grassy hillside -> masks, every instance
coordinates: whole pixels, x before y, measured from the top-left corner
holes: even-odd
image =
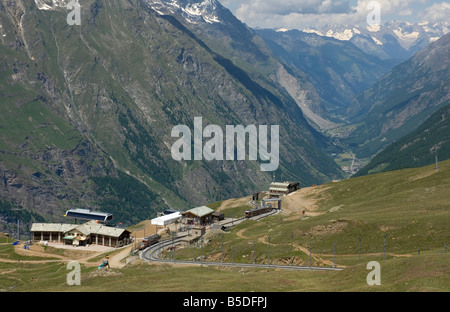
[[[438,159],[442,161],[450,158],[450,126],[449,122],[450,108],[450,104],[435,113],[425,122],[414,131],[391,145],[374,157],[372,161],[356,174],[359,176],[374,173],[410,168],[419,167],[431,164],[435,162],[435,157],[434,150],[438,148]]]
[[[333,262],[333,248],[336,247],[335,264],[344,270],[336,272],[295,272],[270,269],[252,269],[159,265],[137,262],[122,269],[113,269],[107,274],[99,274],[96,267],[82,267],[82,285],[75,288],[65,285],[66,274],[59,263],[23,263],[23,255],[20,263],[0,262],[0,279],[0,289],[14,291],[38,290],[43,291],[191,291],[272,291],[276,292],[295,291],[450,291],[450,279],[449,254],[444,248],[450,240],[448,191],[450,187],[450,160],[440,164],[440,171],[436,173],[433,166],[376,174],[300,190],[283,199],[283,212],[258,222],[246,221],[223,235],[225,261],[231,262],[232,250],[234,262],[252,263],[254,248],[257,263],[267,263],[269,234],[271,263],[289,263],[291,238],[293,233],[293,253],[295,265],[309,265],[309,250],[311,246],[311,264],[317,266],[331,266]],[[208,261],[220,261],[222,236],[211,232],[205,238],[202,252],[199,246],[176,250],[176,258],[189,259],[195,253],[198,257],[201,251]],[[370,271],[365,268],[369,261],[378,261],[381,265],[381,286],[368,286],[365,279]],[[1,245],[0,259],[17,259],[11,247]],[[239,200],[231,200],[228,209],[234,207],[241,208],[242,204]],[[384,233],[387,233],[386,248],[386,261],[383,255]],[[359,262],[359,236],[361,236],[361,257]],[[228,208],[217,203],[215,207]]]
[[[384,173],[327,184],[292,194],[285,199],[282,213],[259,222],[247,221],[236,227],[231,233],[224,235],[225,259],[231,262],[231,248],[234,248],[234,262],[250,262],[253,258],[253,245],[255,241],[257,262],[267,263],[268,236],[271,238],[271,258],[273,262],[285,263],[290,260],[290,252],[291,234],[293,235],[295,263],[302,264],[309,264],[309,246],[314,256],[313,264],[318,265],[329,266],[333,257],[334,244],[336,244],[336,264],[345,266],[358,264],[359,238],[361,234],[361,253],[366,259],[383,260],[384,233],[388,233],[386,250],[388,259],[400,256],[408,257],[424,251],[443,251],[446,242],[450,241],[448,190],[450,186],[450,160],[440,164],[440,171],[436,173],[433,166]],[[212,238],[207,246],[202,250],[213,260],[221,251],[221,235]],[[179,257],[191,258],[194,251],[186,250],[177,253]],[[307,217],[302,217],[301,212],[305,208]]]

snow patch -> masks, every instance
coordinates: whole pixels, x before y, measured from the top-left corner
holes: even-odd
[[[372,40],[378,45],[382,46],[384,44],[376,38],[377,37],[371,36]]]
[[[333,37],[336,39],[344,41],[348,41],[353,37],[353,33],[352,30],[348,29],[345,29],[344,32],[340,33],[335,33]]]
[[[180,13],[184,17],[186,21],[193,24],[197,24],[200,22],[205,22],[209,24],[218,23],[222,23],[217,14],[218,5],[216,0],[205,0],[199,3],[189,3],[184,4],[178,0],[148,0],[147,3],[149,6],[151,8],[160,15]]]
[[[420,33],[418,32],[406,33],[402,33],[402,31],[400,30],[393,30],[393,31],[397,37],[403,40],[415,40],[419,37]]]
[[[34,0],[35,3],[37,8],[40,10],[55,10],[59,8],[66,8],[68,3],[71,1],[69,0]]]
[[[316,34],[320,36],[325,36],[324,34],[319,31],[312,29],[306,29],[304,30],[303,31],[303,32],[308,33],[312,33]]]
[[[376,32],[380,31],[381,28],[380,25],[376,24],[372,25],[368,25],[367,27],[367,30],[371,32]]]

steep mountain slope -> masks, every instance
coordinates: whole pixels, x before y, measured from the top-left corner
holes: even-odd
[[[0,175],[2,179],[0,195],[5,204],[0,217],[0,228],[7,223],[18,221],[29,222],[36,220],[61,221],[66,209],[80,206],[101,209],[113,201],[109,211],[114,214],[117,220],[129,224],[142,218],[155,215],[155,211],[167,208],[161,196],[138,180],[122,173],[115,167],[112,159],[100,149],[92,135],[87,133],[73,100],[74,92],[78,93],[77,89],[70,86],[61,66],[61,53],[52,18],[47,18],[30,2],[2,2],[0,4],[2,32],[0,50],[1,65],[0,78],[0,105],[2,112],[0,119]],[[62,20],[65,15],[59,13],[55,16]],[[134,206],[132,212],[128,210],[130,205]],[[33,217],[26,217],[30,212]]]
[[[274,80],[265,78],[263,73],[239,67],[216,51],[195,34],[179,16],[162,14],[143,0],[86,0],[81,3],[81,25],[68,26],[65,1],[12,1],[0,0],[1,43],[0,84],[2,117],[0,126],[1,166],[3,181],[0,196],[6,201],[49,219],[60,220],[64,209],[81,206],[107,210],[123,217],[125,222],[154,215],[155,211],[170,206],[181,209],[216,199],[219,189],[222,196],[238,196],[267,188],[274,173],[277,179],[297,180],[304,184],[318,183],[341,176],[339,168],[320,149],[326,140],[308,124],[297,104]],[[225,125],[280,125],[280,166],[276,172],[261,172],[258,161],[175,161],[171,155],[171,147],[177,139],[170,134],[174,126],[185,125],[193,131],[194,117],[203,117],[203,126],[213,124],[225,129]],[[205,24],[216,23],[211,17]],[[191,4],[214,3],[190,1]]]
[[[316,86],[312,84],[308,76],[300,69],[287,63],[268,47],[255,30],[249,28],[238,20],[232,13],[217,1],[191,0],[146,0],[150,7],[162,16],[174,16],[185,27],[213,51],[226,59],[218,61],[227,68],[228,59],[234,65],[245,71],[251,79],[278,97],[284,102],[295,102],[301,109],[304,115],[316,128],[327,129],[336,125],[330,119]],[[254,87],[247,85],[250,89]]]
[[[434,163],[436,153],[438,156],[438,160],[442,161],[450,159],[450,103],[436,112],[413,132],[400,139],[375,156],[368,165],[367,165],[356,174],[358,176],[380,172],[391,171],[406,168],[411,168],[420,167]]]
[[[349,108],[349,114],[354,117],[350,119],[357,127],[345,142],[354,147],[357,154],[361,157],[369,157],[375,154],[382,148],[414,130],[437,110],[447,104],[450,99],[450,34],[447,34],[437,41],[431,44],[426,48],[407,61],[395,67],[372,87],[359,95]]]
[[[346,109],[356,95],[368,88],[391,69],[396,64],[392,61],[383,61],[376,57],[366,53],[350,42],[321,36],[311,33],[307,33],[295,30],[285,31],[277,31],[265,29],[256,31],[266,42],[278,57],[282,58],[287,63],[305,72],[319,92],[321,97],[328,112],[345,118]]]

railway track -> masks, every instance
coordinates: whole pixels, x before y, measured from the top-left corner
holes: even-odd
[[[140,253],[140,258],[145,261],[157,263],[163,263],[182,264],[204,266],[236,267],[247,268],[264,268],[303,271],[307,270],[310,271],[336,271],[343,270],[340,268],[327,267],[307,266],[283,265],[270,264],[246,263],[224,262],[211,262],[194,259],[192,260],[160,259],[159,256],[163,249],[178,245],[184,236],[174,238],[161,241],[147,248]],[[261,218],[264,216],[259,216],[257,217]]]

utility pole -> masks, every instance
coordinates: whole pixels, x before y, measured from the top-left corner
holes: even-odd
[[[224,258],[223,249],[223,242],[224,236],[225,235],[221,234],[222,238],[221,247],[221,263],[223,263],[223,256]]]
[[[312,262],[312,248],[310,244],[309,249],[310,254],[309,257],[309,264],[311,270]]]
[[[334,241],[333,252],[333,269],[335,266],[335,262],[336,248],[336,244]]]
[[[174,259],[174,234],[172,231],[172,242],[171,255],[173,261]],[[145,235],[144,236],[145,238]]]
[[[439,170],[438,163],[438,151],[439,147],[440,146],[437,145],[433,146],[430,150],[430,152],[434,153],[435,157],[435,164],[436,172],[440,171]]]
[[[293,263],[293,233],[291,233],[291,254],[290,265],[294,264]]]
[[[18,216],[17,219],[17,240],[20,240],[20,220]],[[14,211],[18,211],[25,210],[25,208],[15,208],[10,210]]]
[[[359,236],[359,258],[358,263],[360,263],[361,257],[361,240],[362,238],[360,234]]]
[[[253,264],[255,264],[256,258],[256,243],[254,240],[253,245]]]
[[[234,263],[234,244],[232,247],[232,263]]]
[[[438,161],[437,149],[435,153],[436,168],[436,172],[440,171],[439,170]]]
[[[202,237],[200,242],[201,246],[201,251],[200,262],[202,262],[203,254],[203,239]]]

